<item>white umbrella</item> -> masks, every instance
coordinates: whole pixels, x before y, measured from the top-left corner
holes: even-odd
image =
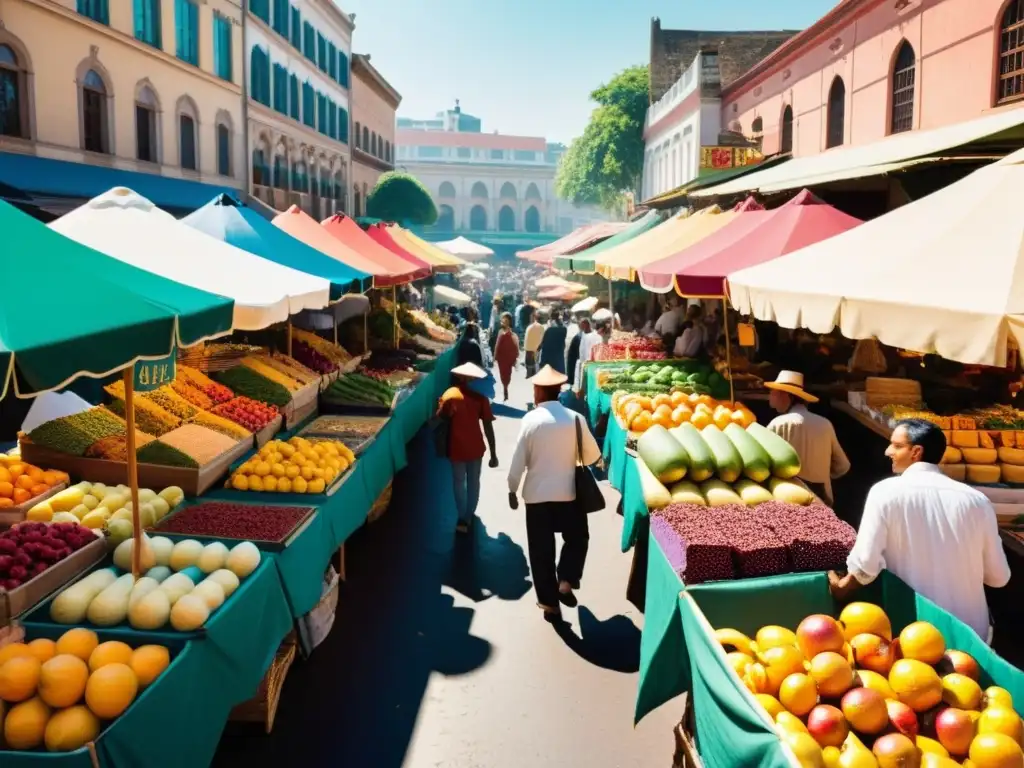
[[[488,279],[486,275],[474,269],[468,269],[460,273],[460,277],[479,280],[483,280]]]
[[[597,305],[599,301],[597,297],[588,297],[575,304],[571,309],[571,313],[587,313],[592,312]]]
[[[462,292],[446,286],[440,285],[434,285],[433,290],[435,304],[447,304],[458,307],[470,305],[471,301],[471,297]]]
[[[538,288],[552,288],[556,287],[561,288],[566,287],[570,285],[569,281],[557,275],[549,275],[539,279],[534,282],[534,286]]]
[[[469,261],[476,261],[494,255],[494,251],[486,246],[476,243],[461,236],[451,240],[434,243],[435,245],[448,253],[459,258]]]

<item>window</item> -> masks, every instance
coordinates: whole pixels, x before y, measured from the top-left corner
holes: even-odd
[[[505,182],[502,186],[499,194],[501,198],[510,199],[517,199],[517,193],[514,185],[509,182]]]
[[[315,61],[316,53],[315,32],[312,26],[309,22],[303,22],[303,54],[311,61]]]
[[[327,53],[326,40],[320,32],[317,32],[317,58],[316,60],[319,68],[326,73],[327,70]]]
[[[491,149],[489,155],[490,159],[495,160],[499,160],[504,159],[504,150],[498,149]]]
[[[302,122],[311,128],[315,128],[315,92],[313,87],[309,82],[305,82],[302,87],[303,96],[302,103]]]
[[[526,200],[541,200],[541,197],[539,189],[535,183],[532,182],[528,185],[525,197]]]
[[[273,66],[273,108],[282,114],[288,114],[288,73],[284,66],[276,63]]]
[[[370,147],[370,153],[375,157],[379,155],[378,150],[378,137],[375,132],[371,132]]]
[[[470,212],[470,230],[479,231],[483,231],[487,229],[487,213],[485,208],[480,205],[475,205]]]
[[[536,233],[540,232],[540,215],[537,207],[532,206],[527,209],[524,218],[524,230],[529,233]]]
[[[216,130],[217,140],[217,163],[218,173],[223,176],[231,176],[231,131],[229,126],[223,123],[218,123]]]
[[[195,119],[189,115],[181,114],[179,117],[180,164],[182,168],[195,171],[197,167],[196,136],[195,129]]]
[[[324,94],[317,92],[317,130],[322,134],[328,134],[328,121],[326,100],[326,96]]]
[[[287,189],[288,185],[288,177],[287,164],[284,156],[280,152],[274,156],[273,179],[273,186],[279,189]]]
[[[454,212],[452,207],[448,205],[440,205],[438,208],[438,218],[435,226],[438,231],[449,232],[454,230]]]
[[[292,187],[293,191],[304,192],[308,192],[308,180],[305,163],[300,161],[293,164],[292,173]]]
[[[363,126],[361,139],[362,139],[361,147],[364,152],[369,152],[370,146],[369,129],[365,126]],[[437,155],[440,156],[440,153]]]
[[[250,89],[250,95],[254,100],[267,106],[271,104],[270,64],[268,54],[259,47],[254,47],[251,54]]]
[[[135,38],[157,48],[161,48],[161,15],[160,0],[134,0],[134,34]]]
[[[270,0],[248,0],[249,11],[269,25],[270,23]]]
[[[793,111],[791,106],[787,105],[783,110],[781,127],[780,152],[785,153],[791,153],[793,150]]]
[[[1024,98],[1024,0],[1010,0],[1004,11],[1000,26],[999,80],[997,86],[997,103],[1005,103]]]
[[[289,116],[297,121],[300,120],[300,108],[299,85],[297,77],[294,73],[289,76]]]
[[[418,149],[418,156],[422,158],[439,158],[443,157],[443,147],[425,146],[420,146]]]
[[[290,12],[291,17],[290,32],[290,40],[293,47],[297,50],[301,50],[302,25],[300,12],[296,7],[291,7]]]
[[[898,51],[894,64],[892,80],[892,106],[890,128],[890,133],[899,133],[913,129],[913,117],[916,61],[914,50],[907,41],[903,41]]]
[[[273,0],[273,13],[272,28],[280,35],[287,39],[289,36],[289,16],[290,6],[288,0]]]
[[[336,107],[332,100],[328,99],[326,105],[328,118],[327,135],[333,139],[337,138],[338,133],[337,116],[338,118]]]
[[[536,153],[533,151],[514,150],[513,155],[514,160],[519,161],[532,162],[536,160]]]
[[[158,102],[154,93],[149,86],[144,86],[137,95],[135,109],[136,129],[137,159],[148,162],[158,162],[158,151],[157,122]]]
[[[363,143],[361,140],[361,127],[359,122],[357,121],[354,126],[355,139],[355,144],[356,148],[363,149]]]
[[[175,0],[175,27],[176,57],[195,66],[198,66],[198,9],[193,0]]]
[[[338,137],[342,143],[348,143],[349,139],[349,116],[347,112],[344,108],[338,107],[339,134]]]
[[[232,24],[228,18],[215,11],[213,28],[214,64],[214,74],[218,77],[227,81],[233,82],[232,37]]]
[[[252,176],[254,185],[266,185],[268,182],[269,170],[266,164],[266,156],[262,149],[253,150],[252,157]]]
[[[347,56],[343,51],[339,51],[338,58],[338,82],[343,86],[347,88],[349,87],[349,61]]]
[[[456,190],[454,185],[448,181],[443,181],[439,187],[438,192],[438,197],[443,199],[454,198],[456,197]]]
[[[844,144],[845,126],[845,85],[841,77],[836,76],[833,81],[829,92],[827,110],[827,125],[826,148],[831,148]]]
[[[470,159],[472,156],[472,152],[471,148],[459,147],[457,150],[457,157],[464,159]]]
[[[84,149],[94,152],[105,153],[109,151],[107,104],[107,91],[103,79],[93,70],[89,70],[82,82],[82,101],[83,141]]]
[[[361,197],[358,185],[354,185],[353,192],[353,216],[360,216]]]
[[[78,13],[102,24],[109,24],[108,0],[77,0],[77,11]]]
[[[471,197],[484,199],[488,198],[488,193],[486,185],[482,182],[478,181],[473,186],[471,190]]]
[[[385,141],[385,148],[384,159],[388,162],[392,162],[392,148],[389,141]]]
[[[27,95],[26,76],[13,49],[6,45],[0,45],[0,135],[22,138],[28,138],[23,112],[24,100]]]
[[[751,133],[756,136],[763,133],[763,121],[761,117],[756,117],[753,121],[751,125]]]
[[[327,46],[327,71],[331,79],[337,81],[337,66],[338,62],[336,45],[328,41]]]

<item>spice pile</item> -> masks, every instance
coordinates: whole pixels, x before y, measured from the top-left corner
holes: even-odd
[[[204,502],[196,505],[187,507],[165,519],[156,527],[163,532],[270,543],[283,543],[291,534],[309,515],[311,507],[268,506],[223,502]]]
[[[216,380],[228,387],[236,394],[251,398],[272,405],[282,407],[288,404],[292,398],[292,391],[284,385],[265,376],[261,373],[246,365],[238,365],[229,369],[215,374]]]
[[[276,409],[266,404],[247,397],[236,397],[229,401],[216,406],[213,411],[215,415],[226,418],[252,432],[258,432],[276,419],[279,413]]]
[[[200,466],[205,466],[237,445],[238,441],[221,433],[196,424],[186,424],[159,438],[160,442],[178,450],[192,458]]]

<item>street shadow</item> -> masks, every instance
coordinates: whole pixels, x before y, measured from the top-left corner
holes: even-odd
[[[623,615],[617,615],[603,621],[598,620],[589,609],[582,605],[578,607],[579,631],[578,636],[570,624],[564,622],[553,625],[556,632],[566,645],[582,659],[595,666],[613,671],[631,674],[639,671],[641,632],[629,618]]]
[[[479,602],[495,597],[504,600],[517,600],[527,593],[532,586],[526,557],[522,547],[503,532],[492,538],[482,522],[478,518],[471,537],[459,537],[453,550],[444,584],[475,602]]]
[[[503,403],[493,402],[492,405],[492,411],[495,416],[501,416],[514,419],[521,419],[526,415],[527,411],[524,409],[516,408]]]

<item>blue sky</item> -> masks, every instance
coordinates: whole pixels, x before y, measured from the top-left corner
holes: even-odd
[[[543,136],[566,143],[583,130],[593,106],[586,95],[616,72],[628,66],[648,62],[651,16],[660,16],[663,28],[718,29],[724,30],[805,28],[839,0],[525,0],[335,0],[346,12],[357,13],[353,52],[371,54],[374,65],[403,96],[400,116],[426,117],[451,106],[458,97],[464,110],[483,119],[484,131]]]

